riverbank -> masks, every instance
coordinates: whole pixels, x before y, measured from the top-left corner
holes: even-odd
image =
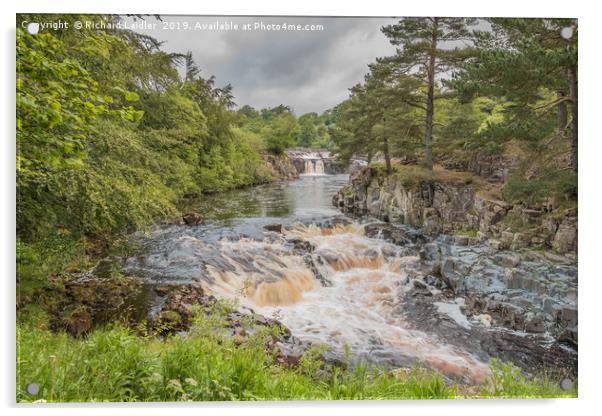
[[[198,320],[188,335],[162,338],[140,336],[127,329],[117,326],[97,330],[84,340],[75,339],[64,333],[55,334],[46,330],[18,325],[19,349],[17,359],[17,402],[146,401],[305,400],[366,400],[508,398],[576,397],[576,390],[562,391],[555,381],[543,378],[525,379],[512,366],[496,364],[490,381],[480,386],[462,386],[448,382],[439,373],[420,368],[386,371],[365,366],[345,367],[328,367],[320,360],[318,351],[305,354],[296,368],[287,368],[280,365],[264,347],[266,332],[258,332],[244,340],[227,336],[227,330],[220,330],[220,319],[214,314],[215,320]],[[39,393],[32,396],[25,391],[28,383],[36,383],[40,388]]]

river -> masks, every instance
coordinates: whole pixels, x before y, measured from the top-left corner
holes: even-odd
[[[207,220],[201,226],[167,225],[138,236],[143,254],[125,260],[124,271],[129,275],[142,277],[153,283],[181,283],[200,282],[206,292],[219,298],[235,300],[242,306],[269,317],[275,317],[290,329],[304,343],[327,343],[334,353],[342,356],[346,351],[356,360],[405,367],[418,363],[437,369],[451,377],[482,381],[488,375],[490,351],[470,341],[461,342],[453,334],[460,330],[469,341],[477,326],[482,334],[487,328],[469,320],[461,313],[463,298],[434,303],[420,314],[411,294],[417,277],[426,274],[416,246],[402,246],[390,243],[378,235],[366,236],[365,221],[346,218],[332,205],[332,197],[348,180],[347,175],[315,175],[303,175],[297,180],[232,191],[205,197],[191,205],[190,209],[203,214]],[[445,321],[451,337],[440,330],[429,331],[427,326],[421,327],[420,322],[436,315],[437,310]],[[439,295],[440,291],[432,287],[432,294]]]

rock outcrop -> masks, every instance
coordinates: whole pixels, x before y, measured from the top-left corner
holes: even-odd
[[[570,210],[560,213],[516,205],[489,196],[467,177],[466,182],[425,179],[411,182],[398,175],[385,176],[378,170],[371,167],[366,167],[351,174],[349,185],[340,190],[333,198],[333,204],[346,213],[361,216],[367,215],[389,222],[409,225],[422,228],[428,235],[462,233],[476,237],[483,241],[488,240],[499,248],[510,248],[537,247],[550,248],[560,254],[575,253],[577,249],[577,210]]]
[[[134,324],[144,317],[145,313],[140,311],[138,307],[143,290],[143,282],[138,279],[89,278],[84,275],[82,278],[69,281],[60,289],[52,289],[57,298],[56,306],[53,311],[50,326],[54,330],[63,330],[74,336],[83,336],[92,330],[95,326],[105,324],[114,320],[118,320],[125,323]]]
[[[56,331],[65,331],[76,337],[84,336],[97,326],[118,320],[134,329],[140,329],[140,325],[147,323],[147,329],[157,334],[166,335],[178,332],[183,333],[189,330],[195,317],[199,313],[209,317],[216,313],[217,298],[205,293],[200,284],[172,284],[150,285],[139,279],[127,278],[118,279],[96,278],[87,275],[66,284],[60,291],[61,296],[51,320],[51,328]],[[226,340],[230,338],[237,344],[242,343],[246,337],[256,332],[259,327],[267,326],[277,328],[273,335],[267,336],[265,349],[274,355],[277,363],[284,367],[292,367],[298,365],[305,351],[310,345],[293,336],[290,330],[277,320],[260,315],[248,308],[241,308],[237,310],[226,311],[224,316],[219,315],[223,322]]]
[[[204,220],[203,216],[197,213],[191,212],[184,214],[182,217],[183,222],[187,225],[193,226],[194,225],[198,225],[202,224]]]
[[[288,180],[289,179],[294,179],[298,177],[298,173],[292,160],[287,154],[277,155],[266,154],[263,157],[265,161],[271,169],[271,176],[276,179]]]

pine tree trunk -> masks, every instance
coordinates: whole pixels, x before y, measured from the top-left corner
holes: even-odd
[[[568,120],[567,115],[567,108],[566,101],[563,100],[566,96],[566,92],[562,89],[557,89],[557,99],[562,100],[558,104],[558,131],[559,135],[564,135],[567,125]]]
[[[429,56],[427,71],[427,86],[428,90],[427,94],[426,113],[425,142],[425,166],[431,171],[433,167],[432,144],[433,121],[434,111],[434,93],[435,71],[435,56],[437,44],[438,19],[434,17],[433,29],[431,39],[431,48]]]
[[[389,146],[388,141],[385,137],[383,144],[383,151],[385,159],[387,175],[390,176],[392,173],[392,167],[390,155],[389,150]]]
[[[578,172],[578,97],[577,74],[577,67],[573,67],[569,69],[570,83],[570,95],[572,104],[571,107],[572,122],[571,120],[572,132],[571,150],[572,154],[571,166],[574,172]]]

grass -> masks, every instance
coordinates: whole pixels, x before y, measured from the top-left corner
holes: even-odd
[[[569,398],[573,398],[577,397],[577,385],[571,391],[564,391],[559,388],[559,382],[545,375],[541,375],[529,380],[521,375],[520,369],[510,363],[504,363],[494,358],[490,365],[492,373],[488,381],[481,391],[479,396],[487,398],[558,398],[562,397]]]
[[[457,236],[462,236],[474,238],[476,237],[478,233],[478,229],[474,228],[470,228],[472,229],[466,229],[457,231],[455,234]]]
[[[432,171],[420,165],[413,165],[393,163],[393,174],[401,180],[402,185],[408,188],[416,188],[421,182],[428,181],[435,181],[455,186],[466,186],[471,185],[476,189],[480,189],[488,186],[483,179],[468,172],[464,172],[448,170],[439,165],[435,165]],[[378,175],[385,177],[386,173],[386,169],[384,164],[380,162],[375,162],[370,165]]]
[[[285,368],[276,364],[274,355],[266,350],[266,341],[275,328],[261,327],[252,335],[243,339],[225,336],[223,316],[229,309],[223,308],[207,318],[199,315],[187,336],[176,335],[165,338],[141,336],[121,326],[110,326],[96,330],[85,339],[76,339],[64,333],[55,333],[28,323],[18,324],[17,385],[17,401],[21,402],[176,401],[282,400],[399,399],[445,399],[469,397],[575,397],[577,391],[563,392],[553,382],[543,379],[526,380],[513,365],[494,363],[492,379],[467,397],[459,385],[447,382],[441,374],[421,368],[401,372],[363,365],[344,367],[328,367],[318,358],[323,349],[317,346],[305,354],[297,368]],[[41,388],[36,396],[26,393],[28,383],[36,383]]]

